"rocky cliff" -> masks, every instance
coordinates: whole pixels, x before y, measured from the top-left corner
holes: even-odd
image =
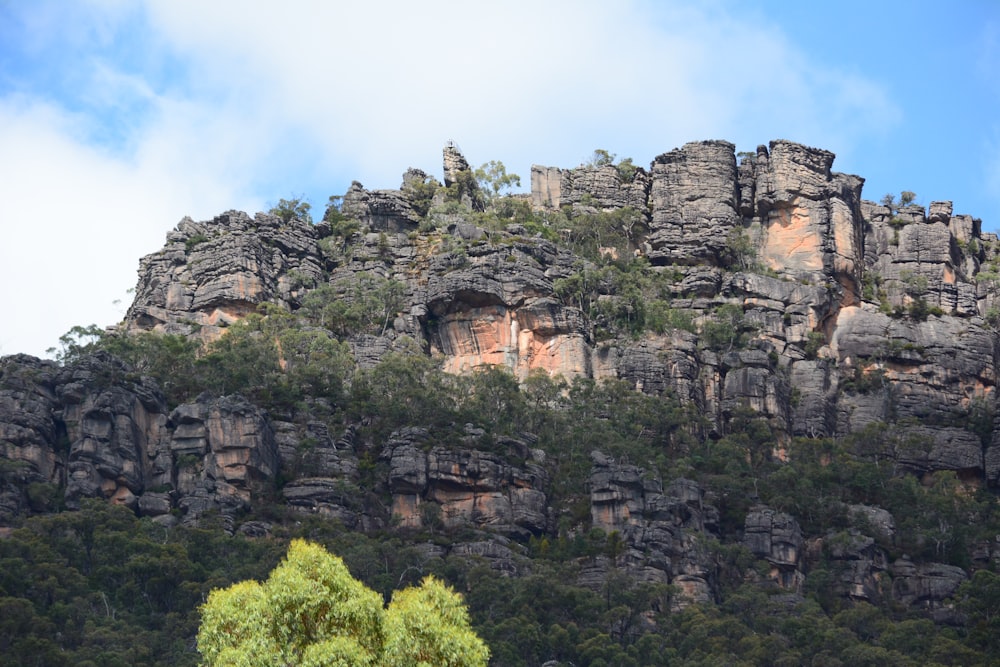
[[[781,433],[814,437],[843,435],[874,421],[934,420],[936,446],[925,465],[997,478],[995,455],[959,424],[974,403],[994,404],[996,337],[984,318],[994,312],[992,280],[978,280],[983,265],[994,260],[996,238],[969,216],[952,214],[948,201],[893,210],[861,199],[862,178],[832,172],[833,154],[778,140],[737,161],[732,144],[715,141],[690,144],[655,158],[648,171],[639,168],[626,179],[613,164],[572,169],[533,168],[531,206],[542,214],[566,211],[575,216],[629,210],[639,218],[624,250],[643,259],[664,300],[699,323],[718,318],[721,308],[751,335],[738,351],[727,345],[710,348],[682,329],[607,338],[591,300],[610,307],[622,298],[613,285],[596,284],[588,294],[567,295],[566,283],[598,267],[559,242],[558,220],[544,237],[515,223],[504,229],[483,229],[471,215],[432,210],[422,232],[407,190],[367,192],[356,183],[345,198],[344,210],[362,224],[349,238],[334,238],[330,225],[229,212],[204,223],[182,220],[162,251],[142,259],[136,297],[126,319],[127,329],[185,333],[212,339],[227,325],[266,301],[296,311],[306,293],[321,285],[348,285],[367,278],[398,281],[402,293],[381,327],[351,341],[360,357],[371,363],[405,336],[457,374],[484,364],[506,365],[522,380],[536,368],[566,378],[622,378],[644,391],[671,391],[702,407],[720,433],[735,406],[744,405],[770,416]],[[448,173],[466,164],[450,146],[445,153]],[[885,379],[879,392],[857,378]]]
[[[767,426],[763,454],[748,445],[741,457],[781,465],[792,444],[850,438],[861,450],[889,446],[896,471],[931,483],[937,473],[952,475],[967,490],[993,491],[1000,482],[1000,429],[996,428],[998,242],[974,217],[953,214],[949,202],[905,206],[862,200],[863,178],[833,172],[834,154],[781,140],[737,157],[732,143],[696,142],[657,156],[646,169],[603,163],[574,168],[532,167],[530,195],[491,199],[468,188],[469,165],[452,144],[445,149],[444,186],[412,169],[400,190],[367,190],[357,182],[317,225],[296,217],[230,211],[205,222],[182,219],[161,250],[141,259],[135,298],[120,329],[128,334],[179,334],[209,345],[266,303],[286,314],[311,313],[311,332],[347,343],[358,369],[373,369],[394,352],[422,355],[457,377],[487,366],[505,367],[517,380],[619,381],[640,394],[675,401],[698,416],[677,429],[695,442],[728,442],[743,432],[748,413]],[[484,558],[507,575],[524,570],[524,546],[533,540],[596,528],[616,537],[580,574],[581,583],[597,587],[616,569],[638,580],[673,585],[675,604],[718,599],[721,561],[706,544],[731,540],[768,566],[754,575],[798,594],[819,562],[836,564],[835,587],[844,597],[941,607],[969,571],[893,553],[895,518],[882,507],[846,504],[837,532],[804,534],[797,516],[750,499],[741,504],[700,480],[660,477],[672,465],[635,465],[595,449],[584,489],[554,491],[566,462],[537,447],[538,435],[514,427],[500,437],[473,424],[451,425],[446,438],[420,420],[386,435],[367,429],[373,417],[299,406],[274,412],[243,397],[204,394],[172,406],[155,382],[106,353],[62,365],[21,356],[0,360],[0,436],[4,458],[0,521],[101,496],[167,525],[220,515],[232,531],[255,504],[278,503],[294,513],[324,516],[355,530],[474,530],[475,536],[449,547],[454,556]],[[994,562],[994,545],[986,544],[977,557],[980,564]],[[292,356],[278,338],[282,369]],[[584,498],[588,513],[572,509],[575,496]],[[892,444],[871,429],[887,425]]]

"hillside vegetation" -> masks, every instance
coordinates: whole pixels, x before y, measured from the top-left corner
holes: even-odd
[[[384,598],[433,574],[463,594],[473,628],[489,647],[492,665],[998,665],[1000,439],[996,435],[998,241],[970,216],[952,215],[950,202],[915,205],[913,192],[877,203],[861,199],[862,178],[831,172],[833,154],[780,141],[738,157],[726,142],[701,142],[658,156],[647,170],[603,151],[576,169],[533,167],[531,196],[506,193],[521,180],[495,161],[473,170],[452,144],[444,149],[444,183],[411,168],[399,190],[366,190],[357,182],[314,223],[307,204],[294,198],[254,217],[232,210],[210,221],[181,220],[161,250],[142,259],[134,303],[118,328],[78,327],[65,336],[56,362],[9,355],[0,366],[0,665],[196,665],[199,609],[211,592],[248,579],[264,581],[296,538],[318,543],[343,560],[352,576]]]

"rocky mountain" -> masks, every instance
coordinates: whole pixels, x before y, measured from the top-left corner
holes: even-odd
[[[420,170],[409,169],[399,190],[368,190],[356,181],[316,225],[293,210],[254,215],[232,210],[204,222],[182,219],[160,250],[141,259],[134,301],[119,328],[57,363],[18,355],[0,359],[1,524],[14,527],[26,517],[102,497],[166,527],[220,517],[229,533],[268,535],[274,524],[253,515],[265,506],[335,521],[350,531],[408,536],[417,542],[438,530],[452,539],[426,543],[426,557],[483,563],[507,577],[527,577],[537,556],[559,541],[598,539],[600,548],[576,557],[578,586],[601,591],[617,576],[667,591],[651,610],[724,602],[734,577],[802,599],[820,586],[837,600],[899,605],[949,626],[964,622],[955,597],[970,575],[997,566],[1000,544],[970,527],[992,511],[1000,478],[1000,430],[996,424],[1000,243],[975,217],[953,214],[951,203],[862,199],[863,178],[833,171],[834,154],[779,139],[740,156],[724,141],[696,142],[657,156],[647,168],[602,159],[573,169],[533,166],[530,195],[501,195],[475,175],[455,145],[444,148],[444,185]],[[340,359],[344,390],[305,391],[283,401],[258,378],[170,391],[184,380],[229,374],[223,356],[262,342],[275,357],[267,372],[315,383],[335,371],[308,375],[316,359]],[[407,395],[385,368],[413,358],[468,382],[441,395],[421,374],[427,396]],[[890,483],[909,493],[955,498],[936,526],[917,528],[904,500],[886,500]],[[135,341],[153,340],[203,355],[188,366],[157,367]],[[444,396],[480,411],[435,416],[420,400]],[[603,387],[625,388],[591,411],[583,400]],[[800,487],[807,469],[830,486]],[[635,626],[645,633],[655,624],[648,612]],[[975,494],[979,510],[961,505]],[[621,440],[601,434],[608,423]]]
[[[861,199],[861,178],[832,172],[833,154],[780,140],[737,163],[731,143],[697,142],[662,155],[626,180],[614,164],[573,169],[533,168],[530,205],[536,211],[631,212],[637,219],[623,251],[641,258],[671,308],[688,312],[696,323],[716,316],[721,306],[733,305],[750,337],[742,349],[704,349],[697,334],[678,329],[627,337],[601,335],[595,314],[566,292],[566,282],[596,265],[514,222],[502,231],[479,228],[460,213],[433,214],[433,231],[423,231],[405,191],[366,191],[356,183],[344,198],[343,214],[360,222],[359,230],[335,249],[330,225],[229,212],[204,223],[182,220],[160,252],[143,258],[135,300],[125,320],[129,331],[179,332],[212,341],[227,326],[267,301],[294,311],[312,287],[356,282],[360,277],[399,281],[404,292],[377,334],[350,339],[360,362],[370,364],[405,337],[454,374],[485,364],[505,365],[523,380],[536,368],[566,378],[620,378],[645,391],[669,391],[698,405],[720,432],[735,406],[744,405],[771,418],[784,436],[842,436],[875,421],[921,421],[911,427],[934,441],[934,449],[916,464],[927,470],[947,469],[992,481],[998,477],[998,454],[960,423],[975,404],[994,405],[996,335],[986,319],[994,313],[992,265],[997,239],[969,215],[952,215],[950,202],[932,202],[928,212],[914,203],[896,210]],[[622,298],[611,286],[597,285],[595,299],[613,310]],[[877,378],[886,391],[857,391]],[[602,250],[618,254],[613,240]]]

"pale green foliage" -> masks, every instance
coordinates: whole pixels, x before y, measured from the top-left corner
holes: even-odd
[[[394,594],[386,615],[387,638],[384,664],[396,667],[461,667],[469,665],[486,665],[489,658],[489,649],[469,627],[468,613],[460,596],[444,584],[432,577],[426,577],[419,588],[410,587]]]
[[[727,234],[726,243],[727,259],[734,264],[740,269],[745,271],[755,269],[757,262],[756,249],[752,241],[745,231],[741,228],[734,228]]]
[[[614,164],[616,154],[610,152],[605,149],[595,149],[585,166],[598,167],[610,165]]]
[[[427,215],[433,203],[434,197],[443,186],[433,177],[427,176],[422,179],[417,178],[406,181],[403,185],[403,192],[409,196],[411,205],[416,213],[422,218]]]
[[[273,665],[375,665],[384,643],[382,599],[351,576],[341,559],[331,555],[321,547],[301,540],[292,541],[287,557],[262,585],[252,581],[238,583],[227,589],[213,591],[202,609],[202,621],[198,636],[198,646],[206,665],[268,666]]]
[[[482,190],[486,191],[491,199],[500,195],[502,191],[516,187],[520,187],[520,177],[516,174],[507,172],[505,165],[499,161],[493,160],[480,166],[474,173],[475,178]]]
[[[623,158],[616,166],[622,181],[630,184],[634,179],[639,168],[633,162],[632,158]]]
[[[84,355],[95,351],[104,334],[103,330],[95,324],[87,326],[75,326],[59,338],[60,348],[51,347],[47,349],[47,353],[63,364],[79,358]]]
[[[202,608],[202,621],[198,635],[198,647],[205,665],[251,667],[281,665],[340,667],[411,667],[438,665],[461,667],[486,666],[490,654],[486,646],[469,627],[467,613],[459,595],[430,576],[418,587],[397,592],[387,610],[380,595],[353,578],[342,561],[318,545],[301,540],[292,541],[286,558],[263,583],[244,581],[223,590],[214,590]]]

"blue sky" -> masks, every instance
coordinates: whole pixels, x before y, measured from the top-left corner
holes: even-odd
[[[153,0],[0,0],[0,313],[0,354],[44,354],[71,325],[120,321],[135,282],[139,257],[160,249],[165,235],[185,214],[203,220],[228,209],[261,210],[282,197],[305,196],[320,214],[329,195],[341,195],[355,178],[370,188],[396,187],[410,165],[439,176],[442,145],[455,140],[474,166],[496,158],[527,182],[531,164],[574,167],[600,147],[641,164],[689,141],[726,138],[742,151],[781,137],[835,152],[834,169],[866,177],[866,198],[912,189],[921,203],[953,199],[956,212],[981,217],[986,230],[1000,230],[1000,1],[984,0],[813,3],[770,0],[665,1],[515,0],[503,3],[377,1],[361,3]]]

